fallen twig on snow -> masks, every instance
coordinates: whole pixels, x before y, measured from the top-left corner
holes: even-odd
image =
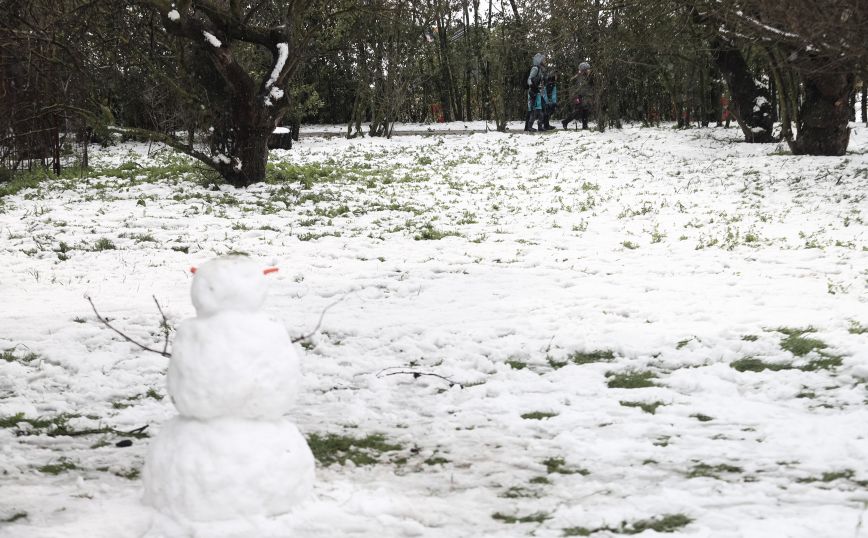
[[[165,357],[170,358],[171,354],[165,351],[160,351],[149,347],[135,340],[110,324],[108,320],[103,317],[98,311],[93,301],[90,296],[85,295],[86,300],[90,303],[94,313],[99,321],[101,321],[104,325],[129,342],[137,346],[146,351],[158,354]],[[165,344],[168,345],[168,339]],[[164,317],[164,323],[165,321],[165,315]]]
[[[162,318],[161,327],[164,333],[164,344],[162,352],[163,356],[171,356],[167,354],[167,349],[169,344],[170,328],[168,320],[161,307],[155,295],[152,295],[153,298]]]
[[[293,343],[297,343],[301,341],[309,339],[312,336],[319,330],[323,321],[324,317],[328,310],[335,306],[341,302],[345,299],[347,295],[344,295],[335,301],[325,307],[321,313],[318,321],[316,325],[312,331],[308,334],[293,338],[291,341]]]
[[[398,367],[391,367],[382,370],[375,375],[379,378],[396,375],[412,375],[416,379],[423,376],[435,377],[448,382],[450,387],[457,385],[461,388],[464,388],[464,385],[439,374],[414,370],[401,370],[389,372],[387,374],[387,370],[391,370]]]

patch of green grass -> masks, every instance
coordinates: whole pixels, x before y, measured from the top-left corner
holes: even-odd
[[[843,360],[841,356],[837,356],[829,354],[820,353],[821,357],[810,361],[799,369],[806,371],[829,370],[833,370],[842,365]]]
[[[80,416],[76,414],[61,414],[54,417],[46,418],[37,417],[37,418],[28,417],[23,413],[19,413],[10,416],[0,417],[0,428],[12,428],[21,423],[29,424],[29,428],[23,428],[18,430],[17,434],[30,436],[45,435],[50,437],[91,435],[102,434],[112,434],[124,437],[140,438],[146,438],[150,435],[141,429],[129,432],[117,430],[107,426],[101,426],[97,428],[81,430],[70,426],[69,421]]]
[[[551,357],[547,357],[547,361],[552,368],[557,369],[561,368],[571,363],[578,365],[582,365],[596,363],[603,363],[612,362],[615,358],[614,352],[610,350],[592,350],[588,351],[573,351],[562,360],[558,360]]]
[[[704,463],[700,463],[693,466],[687,473],[687,478],[697,478],[702,477],[719,478],[719,475],[723,473],[743,473],[743,468],[734,465],[726,464],[711,465]]]
[[[605,373],[608,379],[607,386],[610,388],[617,388],[632,389],[650,387],[655,386],[654,380],[657,375],[651,371],[636,371],[628,371],[620,373],[612,372]]]
[[[492,518],[507,524],[526,523],[542,523],[551,518],[550,514],[543,512],[538,512],[525,516],[514,516],[497,512],[492,515]]]
[[[610,350],[593,350],[591,351],[576,351],[571,353],[567,356],[567,360],[577,365],[604,362],[610,362],[614,360],[614,352]]]
[[[435,229],[431,223],[427,223],[413,238],[418,241],[423,240],[439,240],[451,236],[458,236],[459,234],[455,232],[443,231]]]
[[[551,481],[545,476],[540,476],[532,478],[529,482],[532,484],[551,484]]]
[[[665,514],[660,516],[635,521],[629,524],[622,524],[621,529],[618,531],[623,534],[639,534],[648,530],[652,530],[658,533],[672,533],[691,523],[693,519],[683,514]]]
[[[36,468],[37,471],[44,474],[57,475],[63,472],[80,468],[75,463],[62,456],[58,461],[59,462],[44,465]]]
[[[9,428],[14,427],[20,423],[26,423],[35,429],[46,429],[61,423],[65,424],[68,419],[63,415],[54,419],[29,418],[23,413],[16,413],[16,414],[4,417],[0,417],[0,428]]]
[[[810,477],[797,479],[797,482],[802,483],[808,483],[821,482],[828,483],[837,480],[850,480],[855,476],[855,472],[850,469],[846,469],[839,471],[824,472],[820,477]]]
[[[749,341],[754,342],[752,341],[757,341],[759,337],[756,335],[751,334],[747,335],[742,335],[741,340],[745,341]]]
[[[144,233],[142,234],[135,234],[131,237],[138,243],[142,243],[147,242],[158,243],[157,239],[150,233]]]
[[[793,369],[794,368],[791,364],[770,363],[754,357],[746,357],[730,363],[730,366],[740,372],[760,372],[766,370],[777,371]]]
[[[0,519],[0,523],[12,523],[21,519],[28,518],[28,512],[16,512],[10,516],[2,519]]]
[[[620,405],[627,407],[639,408],[643,411],[652,415],[656,413],[656,409],[661,406],[665,404],[661,401],[648,402],[628,401],[619,401]]]
[[[579,536],[584,537],[591,536],[591,534],[598,531],[600,529],[592,529],[584,527],[571,527],[562,529],[563,535],[568,537],[573,536]]]
[[[559,415],[557,414],[559,413],[539,411],[527,413],[521,415],[521,418],[527,420],[540,420],[554,417]]]
[[[372,465],[380,462],[383,453],[401,450],[402,446],[386,442],[385,437],[381,434],[372,434],[362,437],[356,437],[331,433],[325,435],[313,434],[308,437],[308,443],[317,461],[325,467],[337,462],[342,465],[349,461],[357,465]]]
[[[428,458],[423,462],[427,465],[439,465],[446,464],[451,461],[441,456],[436,456],[436,455]]]
[[[311,189],[315,183],[321,183],[335,180],[342,177],[338,168],[318,163],[300,164],[294,164],[286,162],[270,162],[267,166],[265,182],[270,184],[289,183],[301,183],[304,189]]]
[[[666,447],[670,444],[671,436],[666,435],[662,435],[657,438],[652,444],[655,446]]]
[[[509,358],[504,362],[513,369],[518,370],[524,369],[527,367],[527,363],[518,359]]]
[[[164,396],[157,392],[157,390],[153,388],[149,388],[145,394],[145,397],[151,398],[156,400],[158,401],[163,400]]]
[[[542,461],[546,468],[546,472],[549,474],[579,474],[583,476],[589,475],[591,471],[581,468],[575,468],[567,466],[564,458],[558,457],[552,457]]]
[[[615,528],[607,526],[597,528],[577,527],[566,528],[562,529],[564,536],[590,536],[595,533],[600,532],[605,532],[630,535],[640,534],[646,531],[651,530],[657,533],[670,533],[675,532],[691,523],[693,519],[683,514],[665,514],[631,522],[622,522],[620,526]]]
[[[625,248],[632,250],[638,249],[639,245],[631,241],[623,241],[622,244]]]
[[[714,420],[713,417],[704,414],[698,413],[690,415],[693,418],[695,418],[701,422],[706,422]]]
[[[4,180],[0,180],[0,199],[8,195],[13,195],[17,194],[21,191],[30,188],[38,188],[43,181],[51,179],[74,179],[82,177],[86,172],[77,167],[67,167],[63,168],[60,175],[55,175],[49,168],[37,168],[30,170],[24,170],[5,174]]]
[[[506,498],[535,498],[539,496],[534,490],[527,488],[519,486],[513,486],[508,489],[499,496]]]
[[[859,322],[855,321],[851,321],[850,326],[848,329],[848,333],[856,335],[860,335],[868,333],[868,326],[862,326]]]
[[[780,347],[798,357],[802,357],[813,351],[819,351],[828,347],[826,343],[819,339],[805,337],[804,334],[815,332],[814,328],[800,329],[793,329],[781,328],[777,330],[787,335],[780,343]]]
[[[1,359],[7,362],[14,362],[29,363],[39,358],[38,354],[29,351],[22,353],[16,352],[16,348],[8,348],[0,352],[0,359]]]
[[[104,237],[97,240],[94,244],[92,248],[93,251],[115,250],[116,248],[115,244],[111,240]]]

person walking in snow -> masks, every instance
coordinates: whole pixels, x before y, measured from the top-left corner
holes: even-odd
[[[544,92],[545,107],[544,110],[544,124],[545,130],[551,130],[556,128],[550,125],[550,119],[557,108],[558,102],[557,73],[555,71],[547,74],[545,83]]]
[[[543,100],[542,93],[544,80],[545,56],[543,53],[536,53],[533,58],[533,63],[527,79],[527,113],[524,131],[529,132],[535,132],[533,125],[537,121],[540,131],[544,130],[543,119]]]
[[[583,130],[588,128],[588,120],[593,103],[595,86],[593,75],[591,73],[591,65],[587,62],[582,62],[579,66],[579,70],[577,74],[571,78],[570,91],[570,113],[561,121],[565,130],[571,121],[581,121]]]

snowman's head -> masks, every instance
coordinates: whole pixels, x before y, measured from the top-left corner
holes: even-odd
[[[266,275],[276,269],[264,269],[261,265],[249,257],[240,255],[232,255],[214,259],[193,270],[194,274],[191,291],[192,301],[199,316],[208,316],[227,310],[255,311],[261,307],[267,294],[268,282]]]

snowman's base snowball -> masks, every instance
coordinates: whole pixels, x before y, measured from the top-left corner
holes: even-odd
[[[294,424],[287,420],[265,421],[228,418],[205,421],[178,417],[166,423],[158,436],[152,442],[143,474],[145,493],[144,502],[169,516],[194,521],[216,521],[264,515],[269,516],[287,513],[311,492],[314,480],[314,459],[306,442]]]

